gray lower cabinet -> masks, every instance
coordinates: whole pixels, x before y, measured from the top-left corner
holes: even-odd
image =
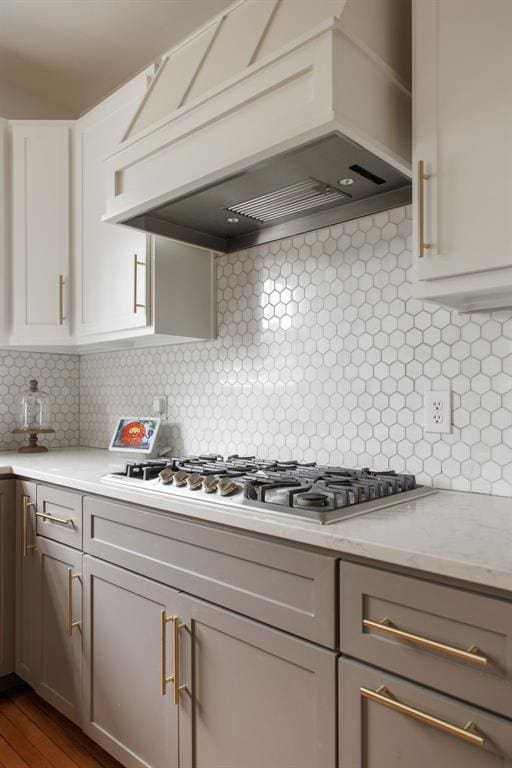
[[[512,722],[423,687],[365,665],[341,658],[339,665],[339,738],[340,768],[434,768],[512,768]]]
[[[172,622],[165,621],[176,614],[179,594],[173,589],[91,557],[83,556],[84,598],[83,730],[128,768],[178,768],[178,707],[174,704],[170,684],[166,682],[173,664],[172,643]]]
[[[36,528],[36,534],[72,547],[82,550],[82,496],[78,493],[59,488],[38,484],[37,489]]]
[[[336,573],[337,561],[335,557],[219,528],[152,510],[99,498],[86,496],[83,501],[84,524],[83,529],[83,549],[91,555],[266,624],[334,649],[336,645]]]
[[[84,560],[84,730],[128,768],[296,768],[335,768],[336,752],[335,691],[336,653],[172,590],[171,588],[85,555]]]
[[[81,584],[80,580],[82,553],[72,548],[36,535],[36,487],[34,483],[19,481],[17,485],[16,543],[15,638],[15,672],[53,706],[78,725],[81,721],[81,657],[82,651],[81,628]]]
[[[15,673],[32,687],[36,686],[39,675],[40,653],[39,631],[40,623],[40,560],[35,544],[36,519],[35,515],[36,503],[36,484],[28,481],[17,481],[16,486],[16,554],[15,625]]]
[[[512,717],[512,602],[373,568],[344,562],[340,568],[340,640],[343,653],[508,717]]]
[[[336,653],[198,600],[181,595],[178,642],[178,685],[183,688],[179,696],[180,768],[336,768]]]
[[[70,547],[36,536],[36,543],[39,566],[39,581],[38,588],[40,625],[38,629],[39,657],[39,673],[35,683],[36,692],[76,724],[81,724],[82,621],[82,589],[81,585],[82,553]]]
[[[0,677],[14,672],[14,569],[15,547],[15,507],[14,480],[0,480],[0,487]]]

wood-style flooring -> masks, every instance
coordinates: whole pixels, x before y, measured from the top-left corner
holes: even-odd
[[[120,764],[93,742],[73,724],[58,713],[30,689],[24,687],[11,690],[0,695],[0,768],[121,768]]]

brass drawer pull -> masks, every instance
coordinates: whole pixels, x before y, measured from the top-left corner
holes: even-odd
[[[73,631],[73,629],[80,626],[80,621],[73,622],[73,597],[72,592],[73,584],[73,580],[80,580],[80,574],[73,574],[72,568],[68,568],[67,596],[67,633],[71,638]]]
[[[417,202],[418,208],[418,254],[420,258],[423,258],[425,254],[425,250],[433,248],[431,243],[425,243],[424,238],[424,182],[430,180],[431,176],[424,173],[424,161],[420,160],[418,163],[418,171],[417,175],[418,179],[418,198]]]
[[[166,611],[162,609],[161,614],[161,694],[162,696],[166,695],[166,691],[168,683],[174,683],[174,675],[167,676],[166,671],[167,662],[166,645],[166,632],[167,624],[174,621],[175,617],[171,617],[167,616]]]
[[[363,697],[369,700],[382,705],[421,722],[479,747],[484,747],[486,742],[485,738],[477,733],[475,725],[469,721],[464,727],[460,727],[402,703],[395,699],[385,686],[381,686],[375,691],[361,686],[360,692]]]
[[[137,254],[134,254],[134,283],[133,306],[133,313],[137,313],[138,308],[145,309],[145,304],[138,303],[138,267],[145,266],[145,262],[138,259]]]
[[[363,627],[369,629],[409,642],[413,644],[457,658],[462,660],[469,661],[478,666],[486,666],[489,662],[488,658],[479,653],[479,649],[475,646],[471,646],[466,650],[445,644],[417,635],[398,629],[386,618],[379,622],[368,619],[363,619]]]
[[[35,502],[31,501],[29,496],[23,494],[22,499],[22,551],[23,557],[27,557],[29,550],[36,550],[36,544],[28,544],[27,521],[28,510],[30,506],[35,506]]]
[[[58,523],[64,525],[74,525],[74,518],[61,518],[53,515],[49,513],[36,512],[36,517]]]

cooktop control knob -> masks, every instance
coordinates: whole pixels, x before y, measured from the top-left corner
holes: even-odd
[[[197,490],[201,488],[203,479],[199,473],[194,473],[188,476],[187,481],[188,487],[192,490]]]
[[[162,484],[170,484],[173,482],[174,472],[171,468],[167,467],[159,473],[159,479]]]
[[[235,482],[230,478],[221,478],[219,481],[219,489],[221,496],[230,496],[236,493],[241,490],[240,485]]]
[[[203,488],[206,493],[216,493],[219,483],[219,478],[215,476],[210,475],[203,478]]]
[[[179,487],[184,486],[187,484],[187,479],[189,475],[190,474],[182,470],[180,470],[174,474],[174,484]]]

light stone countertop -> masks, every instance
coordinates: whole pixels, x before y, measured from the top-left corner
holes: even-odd
[[[10,474],[67,487],[197,519],[334,551],[376,560],[512,592],[512,498],[441,490],[436,494],[336,523],[322,525],[283,514],[237,509],[201,500],[191,502],[168,495],[152,495],[101,482],[101,476],[122,467],[127,458],[98,449],[72,448],[55,450],[44,454],[22,454],[11,452],[0,452],[0,474]]]

